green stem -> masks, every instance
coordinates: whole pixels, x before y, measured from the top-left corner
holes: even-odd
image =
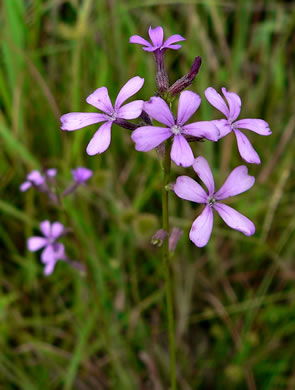
[[[173,299],[172,282],[170,266],[169,251],[168,238],[164,240],[162,249],[164,273],[165,277],[166,289],[167,313],[168,325],[169,338],[170,354],[170,372],[171,390],[176,390],[176,360],[175,337],[174,315],[173,308]],[[162,225],[163,229],[169,233],[169,214],[168,195],[167,186],[170,180],[171,160],[170,154],[171,148],[171,140],[167,140],[165,146],[165,154],[163,164],[164,175],[163,177],[162,200]]]

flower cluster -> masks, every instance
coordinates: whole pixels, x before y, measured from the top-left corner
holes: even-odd
[[[201,63],[201,57],[196,57],[190,72],[177,81],[170,87],[167,73],[164,66],[164,54],[168,49],[177,50],[182,47],[178,43],[186,39],[179,35],[173,35],[164,40],[164,32],[161,26],[149,29],[150,42],[136,34],[130,38],[130,43],[142,45],[143,51],[152,52],[154,56],[157,70],[156,77],[158,88],[157,95],[152,97],[147,101],[136,100],[123,105],[126,100],[134,95],[143,87],[144,79],[138,76],[132,78],[121,88],[113,107],[106,87],[97,88],[85,101],[101,111],[98,113],[87,113],[75,112],[66,114],[61,117],[62,130],[70,131],[79,129],[92,124],[104,122],[96,132],[90,141],[86,150],[89,155],[100,154],[108,149],[111,139],[111,128],[113,124],[132,130],[131,139],[135,142],[135,150],[147,152],[165,143],[166,148],[171,148],[170,156],[176,165],[184,167],[192,167],[208,189],[208,193],[195,181],[187,176],[179,176],[172,187],[176,195],[181,198],[206,205],[203,212],[193,223],[190,233],[191,240],[199,247],[206,245],[210,237],[213,225],[213,209],[217,212],[229,227],[240,231],[247,236],[254,234],[255,226],[250,220],[230,207],[222,203],[224,199],[241,193],[251,188],[255,181],[254,177],[248,175],[248,170],[246,166],[240,166],[233,170],[222,187],[216,193],[212,173],[207,161],[204,157],[195,157],[189,143],[193,141],[207,140],[215,142],[233,131],[236,137],[239,151],[242,158],[248,163],[260,164],[260,158],[248,139],[239,129],[244,129],[252,131],[264,136],[271,135],[268,123],[261,119],[243,119],[237,120],[241,110],[241,99],[236,93],[221,89],[225,99],[212,87],[206,89],[205,94],[207,101],[224,115],[226,119],[216,119],[209,121],[196,121],[188,122],[198,109],[201,103],[201,97],[193,91],[184,91],[192,82],[199,70]],[[178,109],[175,117],[171,108],[173,100],[179,94]],[[141,123],[137,124],[128,120],[141,118]],[[163,125],[154,124],[153,120]]]
[[[47,180],[56,176],[57,170],[52,168],[47,170],[46,170],[43,175],[37,170],[34,170],[29,173],[26,178],[26,181],[21,184],[20,187],[20,191],[24,192],[28,190],[32,186],[36,188],[41,192],[46,192],[48,189]]]
[[[40,171],[36,170],[31,171],[26,177],[26,181],[20,185],[20,191],[23,192],[27,191],[28,189],[32,187],[36,189],[40,192],[46,193],[49,199],[54,203],[59,204],[59,198],[56,193],[57,192],[56,183],[54,179],[57,173],[57,169],[51,168],[46,170],[42,174]],[[65,196],[75,191],[79,185],[84,185],[88,179],[92,176],[93,173],[90,169],[82,167],[78,167],[72,170],[73,183],[69,187],[63,191],[62,196]]]
[[[52,224],[47,220],[40,223],[40,229],[44,237],[34,236],[29,238],[27,244],[29,251],[34,252],[44,248],[41,255],[41,261],[44,265],[44,274],[49,275],[52,273],[58,260],[64,261],[83,272],[85,268],[80,264],[69,259],[66,254],[64,244],[59,243],[59,239],[63,236],[69,233],[69,229],[67,229],[59,222],[53,222]],[[43,174],[37,170],[34,170],[27,175],[26,180],[20,187],[20,191],[25,192],[31,187],[35,187],[38,191],[47,193],[49,199],[59,206],[60,198],[57,196],[56,189],[51,188],[56,184],[53,179],[57,173],[56,169],[50,168],[52,169],[45,170]],[[74,192],[77,187],[81,185],[85,185],[86,181],[89,180],[93,173],[89,168],[79,167],[72,170],[73,183],[62,193],[62,197]]]

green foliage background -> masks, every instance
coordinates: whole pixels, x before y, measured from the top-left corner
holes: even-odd
[[[177,375],[180,389],[253,389],[274,390],[295,388],[295,350],[294,185],[295,7],[292,1],[258,0],[198,0],[82,0],[2,0],[0,4],[0,148],[0,219],[0,388],[5,390],[104,389],[128,390],[169,389],[169,367],[163,277],[159,249],[151,246],[150,238],[160,225],[161,197],[161,169],[155,152],[136,153],[128,131],[114,126],[111,148],[102,156],[90,157],[85,153],[86,146],[96,129],[95,125],[73,133],[60,132],[59,116],[64,112],[92,110],[85,98],[98,87],[107,85],[112,99],[129,78],[138,75],[145,78],[144,89],[137,95],[146,100],[155,93],[153,56],[128,42],[130,36],[136,34],[147,37],[148,26],[163,25],[166,36],[177,33],[187,38],[181,50],[165,54],[170,80],[174,81],[187,72],[195,56],[201,55],[203,60],[201,70],[191,88],[202,96],[203,101],[195,119],[206,120],[220,117],[204,99],[204,91],[209,85],[219,89],[222,85],[240,94],[243,104],[241,117],[264,118],[274,132],[269,138],[247,133],[262,160],[262,165],[249,167],[250,174],[256,175],[256,184],[252,189],[232,200],[234,207],[254,221],[257,229],[255,236],[248,238],[230,229],[216,217],[213,235],[207,247],[198,250],[188,239],[189,227],[201,209],[171,194],[171,222],[185,230],[173,260],[174,294],[176,311]],[[26,238],[38,232],[38,223],[44,219],[59,220],[73,229],[73,234],[64,239],[70,257],[85,263],[90,272],[85,276],[59,262],[52,277],[44,278],[39,256],[26,251]],[[32,168],[58,167],[60,187],[64,187],[71,182],[70,170],[79,165],[87,166],[95,172],[88,186],[80,189],[75,196],[67,198],[63,209],[56,208],[33,189],[22,195],[17,188]],[[194,144],[194,154],[207,156],[219,186],[232,168],[242,164],[234,138],[231,134],[215,144],[209,142]],[[174,179],[185,171],[174,165],[172,175]],[[191,169],[184,174],[194,175]]]

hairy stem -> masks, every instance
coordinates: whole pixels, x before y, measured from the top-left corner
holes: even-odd
[[[172,282],[170,266],[169,250],[169,246],[168,239],[165,239],[162,247],[163,265],[166,287],[167,314],[168,324],[169,341],[170,353],[170,370],[171,390],[176,390],[176,360],[175,337],[174,323],[173,300]],[[165,145],[165,152],[163,164],[163,169],[164,173],[163,177],[162,198],[162,227],[164,231],[169,232],[169,210],[167,185],[168,185],[170,180],[171,160],[170,154],[171,148],[171,141],[169,138]]]

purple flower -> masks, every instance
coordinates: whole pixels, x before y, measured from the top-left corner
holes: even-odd
[[[177,196],[183,199],[206,205],[202,213],[193,223],[190,233],[190,238],[196,246],[201,247],[205,246],[208,242],[213,228],[213,209],[217,211],[226,224],[233,229],[240,231],[247,236],[252,236],[255,232],[255,226],[252,221],[229,206],[220,202],[220,201],[244,192],[251,188],[255,181],[254,177],[248,175],[248,170],[246,166],[239,166],[232,171],[223,185],[216,193],[215,186],[212,173],[207,161],[204,157],[199,157],[194,160],[193,168],[208,189],[208,195],[204,190],[196,181],[187,176],[182,176],[178,177],[173,189]]]
[[[189,91],[185,91],[180,94],[178,109],[176,121],[166,102],[161,97],[152,97],[149,101],[144,104],[144,109],[151,117],[167,126],[167,127],[148,126],[140,127],[133,132],[131,137],[136,144],[136,150],[141,151],[149,151],[156,147],[169,138],[173,136],[173,142],[171,152],[171,159],[178,165],[186,167],[191,166],[195,160],[190,145],[184,136],[188,135],[201,138],[206,138],[213,141],[217,141],[219,137],[219,131],[212,121],[202,121],[189,124],[185,124],[196,111],[200,105],[201,99],[196,93]]]
[[[51,178],[56,176],[57,172],[57,170],[53,168],[49,168],[51,169],[46,170],[45,174],[47,174],[45,175]]]
[[[33,186],[40,189],[41,190],[45,191],[47,189],[46,182],[46,176],[50,177],[54,177],[56,175],[57,171],[58,170],[52,168],[45,171],[45,176],[42,175],[38,170],[34,170],[30,172],[27,176],[27,180],[21,184],[20,189],[20,191],[24,192],[28,190],[31,186]]]
[[[205,95],[207,99],[211,104],[225,115],[227,119],[217,120],[215,122],[220,131],[220,139],[229,133],[229,132],[234,131],[237,141],[240,154],[245,161],[249,163],[260,164],[260,158],[248,139],[239,129],[248,129],[262,135],[266,136],[271,134],[271,131],[267,122],[260,119],[243,119],[236,121],[236,120],[240,113],[241,107],[241,100],[239,96],[232,92],[228,92],[225,87],[221,89],[227,101],[228,105],[222,96],[213,88],[210,87],[205,90]]]
[[[64,245],[57,242],[60,237],[65,233],[65,229],[63,225],[58,222],[51,223],[47,220],[40,223],[40,229],[44,236],[45,237],[35,236],[29,238],[27,244],[29,250],[34,252],[42,248],[44,248],[41,255],[41,260],[45,265],[44,274],[49,275],[53,272],[55,265],[58,260],[65,260],[65,256]]]
[[[143,38],[137,35],[131,36],[129,42],[132,43],[139,44],[144,46],[142,49],[146,51],[153,52],[159,49],[161,51],[169,49],[177,50],[181,48],[181,45],[175,45],[176,42],[184,41],[186,39],[181,36],[179,34],[170,36],[163,44],[163,36],[164,38],[163,28],[159,26],[153,29],[150,26],[149,30],[149,34],[152,44]]]
[[[77,168],[72,170],[73,180],[74,178],[75,183],[80,184],[84,184],[93,174],[92,170],[83,167],[79,167]]]
[[[106,87],[99,88],[86,98],[87,102],[103,112],[104,113],[87,113],[75,112],[66,114],[61,117],[62,126],[61,130],[73,131],[95,123],[105,122],[97,131],[92,138],[89,143],[86,150],[89,155],[93,155],[104,152],[109,147],[111,139],[111,131],[112,123],[117,119],[135,119],[141,115],[143,104],[143,100],[137,100],[122,106],[125,101],[139,91],[144,83],[144,79],[137,76],[130,79],[121,89],[116,99],[114,108],[112,104]]]

